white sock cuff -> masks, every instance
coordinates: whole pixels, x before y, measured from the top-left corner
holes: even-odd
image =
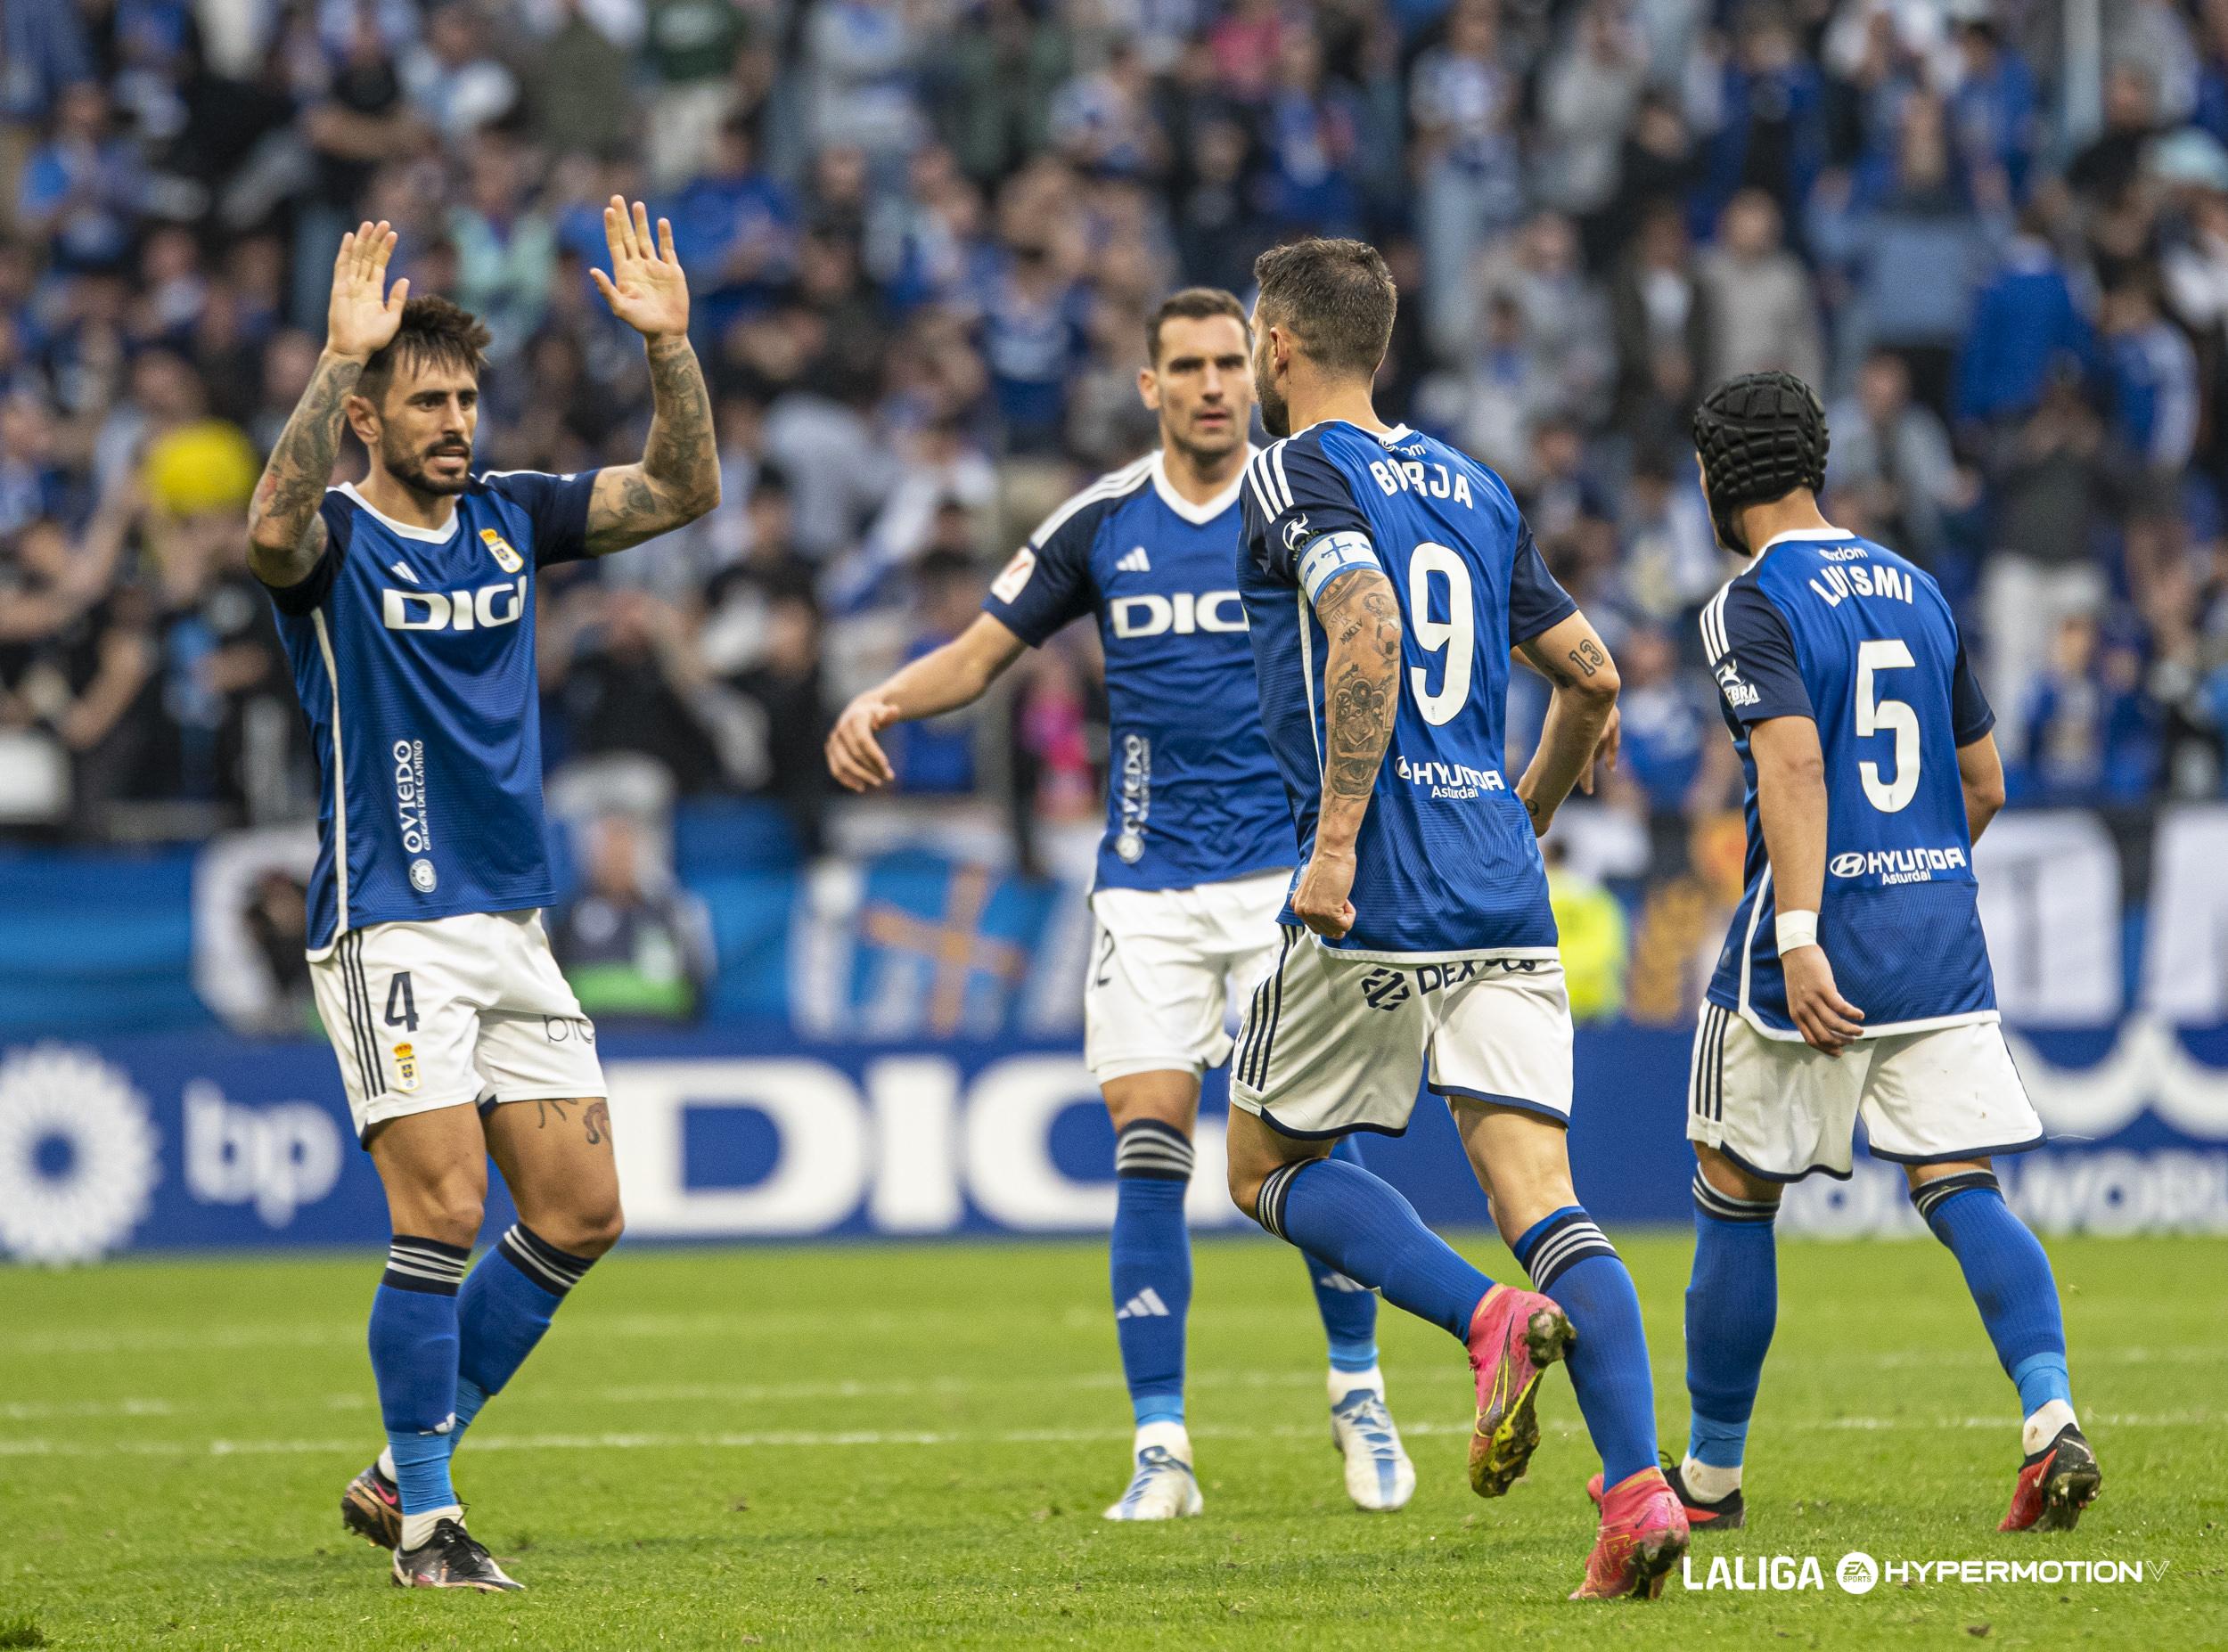
[[[2030,1455],[2044,1449],[2068,1426],[2076,1424],[2076,1413],[2066,1401],[2053,1399],[2045,1403],[2022,1422],[2022,1454]]]
[[[429,1541],[437,1524],[445,1517],[463,1524],[463,1514],[461,1506],[452,1505],[403,1516],[400,1546],[405,1550],[417,1548]]]
[[[391,1483],[398,1478],[390,1446],[381,1446],[376,1462],[377,1471]]]
[[[1334,1406],[1356,1389],[1370,1389],[1383,1397],[1385,1387],[1380,1368],[1375,1364],[1364,1371],[1347,1371],[1333,1368],[1329,1371],[1327,1386],[1330,1401]]]
[[[1187,1427],[1181,1422],[1159,1421],[1139,1426],[1135,1432],[1134,1448],[1137,1452],[1158,1445],[1188,1464],[1194,1460]]]
[[[1739,1464],[1729,1468],[1705,1464],[1689,1455],[1680,1464],[1680,1476],[1687,1490],[1703,1501],[1715,1502],[1741,1488],[1742,1469]]]

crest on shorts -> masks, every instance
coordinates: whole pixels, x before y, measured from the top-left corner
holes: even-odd
[[[494,528],[484,528],[479,531],[482,541],[502,569],[508,574],[518,574],[522,570],[524,564],[520,553]]]
[[[396,1088],[405,1092],[414,1092],[419,1083],[419,1075],[414,1045],[406,1042],[395,1044],[392,1049],[397,1072]]]

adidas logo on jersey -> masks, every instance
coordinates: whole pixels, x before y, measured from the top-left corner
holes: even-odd
[[[1116,562],[1116,570],[1129,573],[1147,573],[1151,571],[1151,560],[1145,547],[1140,544]]]
[[[1171,1311],[1152,1287],[1146,1287],[1117,1311],[1117,1321],[1150,1317],[1168,1317]]]
[[[398,577],[414,585],[419,585],[422,583],[415,573],[403,561],[397,560],[390,565],[390,570]]]

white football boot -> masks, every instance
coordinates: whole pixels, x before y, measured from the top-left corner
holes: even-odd
[[[1363,1510],[1389,1512],[1403,1509],[1412,1498],[1416,1484],[1415,1471],[1385,1403],[1381,1376],[1374,1369],[1368,1372],[1330,1372],[1331,1435],[1343,1460],[1346,1487],[1352,1501]]]
[[[1104,1518],[1113,1521],[1163,1520],[1196,1516],[1201,1513],[1204,1501],[1193,1471],[1189,1435],[1181,1423],[1145,1424],[1135,1432],[1134,1475],[1121,1498],[1104,1511]]]

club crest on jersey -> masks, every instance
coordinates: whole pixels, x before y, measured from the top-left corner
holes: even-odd
[[[522,571],[524,564],[520,553],[494,528],[484,528],[479,531],[482,541],[499,566],[507,574],[517,574]]]
[[[414,1092],[419,1085],[419,1075],[414,1045],[409,1043],[401,1043],[391,1047],[397,1071],[396,1088],[405,1092]]]

